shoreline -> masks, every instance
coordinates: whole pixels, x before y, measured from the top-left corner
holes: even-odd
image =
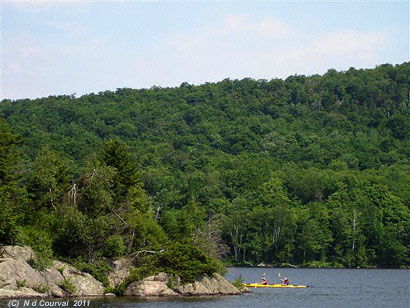
[[[410,265],[409,267],[398,267],[400,268],[384,267],[371,266],[363,267],[355,267],[333,266],[310,266],[298,265],[290,264],[286,265],[274,264],[262,264],[264,265],[259,264],[255,265],[247,264],[226,264],[225,267],[228,268],[234,267],[253,268],[295,268],[295,269],[299,268],[308,269],[410,269]]]
[[[310,266],[294,265],[290,266],[270,265],[261,266],[257,265],[234,265],[230,264],[232,265],[225,265],[226,268],[235,268],[233,267],[242,268],[270,268],[299,269],[336,269],[355,270],[359,269],[374,270],[381,270],[385,269],[400,270],[409,270],[410,268],[410,267],[393,268],[370,266],[372,267],[336,267],[338,266],[333,267],[329,266],[330,267],[324,266]]]
[[[49,267],[40,269],[31,266],[30,262],[35,254],[31,248],[26,246],[5,246],[0,261],[0,298],[6,299],[31,298],[104,298],[123,297],[137,297],[141,298],[158,297],[176,297],[232,295],[238,295],[242,292],[217,272],[207,274],[203,273],[191,282],[183,282],[179,276],[162,272],[136,280],[128,280],[132,275],[131,271],[135,267],[125,259],[118,262],[107,275],[109,285],[107,286],[88,273],[82,271],[71,264],[54,259]],[[119,286],[121,291],[113,293],[114,289]]]

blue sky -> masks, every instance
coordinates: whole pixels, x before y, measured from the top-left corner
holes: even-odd
[[[154,85],[163,86],[177,86],[184,81],[195,84],[218,81],[226,78],[237,79],[248,77],[259,79],[284,78],[293,74],[323,74],[330,68],[347,71],[350,67],[371,68],[384,63],[400,64],[409,60],[409,5],[407,1],[381,2],[326,1],[320,2],[285,1],[241,2],[138,1],[110,1],[81,3],[77,2],[41,1],[11,1],[2,3],[2,67],[1,98],[16,99],[75,93],[79,95],[125,87],[138,88],[148,88]]]

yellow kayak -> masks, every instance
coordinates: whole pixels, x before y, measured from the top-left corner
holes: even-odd
[[[305,285],[294,285],[288,284],[290,285],[280,284],[269,284],[267,285],[255,283],[248,284],[244,283],[243,285],[246,287],[264,288],[306,288],[309,286]]]

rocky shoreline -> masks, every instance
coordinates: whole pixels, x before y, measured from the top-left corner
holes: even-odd
[[[82,297],[93,297],[114,296],[114,294],[105,294],[103,284],[88,273],[82,272],[68,263],[53,260],[51,267],[41,271],[33,268],[29,261],[36,255],[30,247],[14,246],[4,246],[0,255],[0,298],[41,298]],[[171,276],[166,273],[160,273],[154,276],[147,277],[139,281],[132,282],[124,289],[124,296],[147,297],[161,297],[227,295],[240,295],[240,291],[219,274],[200,276],[194,283],[181,284],[179,277]],[[108,276],[111,286],[114,287],[125,280],[129,273],[131,264],[125,260],[114,261],[113,271]]]

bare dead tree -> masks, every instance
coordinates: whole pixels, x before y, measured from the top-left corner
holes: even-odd
[[[151,250],[141,250],[134,253],[130,254],[130,258],[131,257],[135,259],[139,256],[137,255],[143,254],[141,253],[146,253],[155,254],[162,253],[166,250],[165,249],[161,249],[157,251]]]
[[[158,206],[157,209],[155,217],[155,220],[158,220],[160,217],[161,206]]]
[[[50,202],[53,208],[56,209],[56,206],[54,204],[52,194],[52,190],[53,189],[49,188],[50,198]]]
[[[76,201],[77,193],[76,185],[74,182],[73,184],[69,192],[68,191],[70,205],[76,205]]]

